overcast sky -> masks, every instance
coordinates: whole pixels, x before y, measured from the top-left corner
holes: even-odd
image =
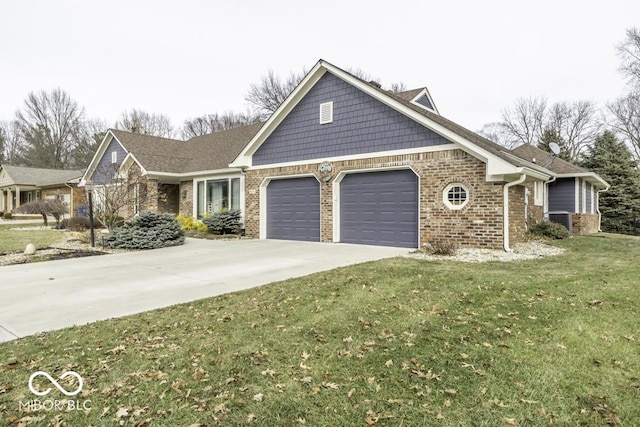
[[[501,110],[512,105],[517,97],[545,96],[551,101],[588,99],[603,104],[624,92],[624,82],[617,70],[619,64],[615,48],[624,38],[626,28],[640,25],[640,0],[590,1],[478,1],[326,0],[319,2],[238,0],[216,1],[135,1],[18,1],[0,0],[0,120],[11,120],[29,92],[61,87],[85,108],[88,117],[103,118],[111,126],[123,111],[135,108],[170,116],[177,128],[187,118],[223,111],[245,111],[248,107],[244,97],[251,83],[257,83],[270,69],[282,76],[310,68],[321,58],[343,68],[359,69],[387,84],[404,81],[408,89],[427,86],[441,114],[473,130],[500,119]]]

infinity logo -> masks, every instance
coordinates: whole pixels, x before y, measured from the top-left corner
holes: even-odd
[[[30,391],[34,394],[40,396],[44,396],[48,394],[52,389],[48,388],[44,391],[40,391],[36,390],[33,386],[33,380],[38,376],[43,376],[47,378],[60,392],[67,396],[74,396],[78,394],[82,389],[83,385],[83,381],[81,376],[77,373],[73,371],[68,371],[62,374],[59,379],[63,379],[69,376],[73,376],[78,380],[79,386],[75,391],[71,392],[66,391],[59,383],[46,372],[42,371],[37,371],[30,376],[28,384]]]

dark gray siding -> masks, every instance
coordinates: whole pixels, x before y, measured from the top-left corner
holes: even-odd
[[[96,185],[104,184],[107,179],[105,176],[106,173],[115,171],[112,164],[112,152],[115,151],[118,153],[117,158],[117,163],[121,165],[127,153],[115,138],[112,138],[97,166],[91,178]]]
[[[311,241],[320,241],[320,192],[319,183],[314,177],[306,178],[283,179],[271,181],[267,187],[267,239],[277,239]]]
[[[594,210],[592,206],[592,198],[591,196],[592,186],[589,182],[586,185],[586,213],[594,213]]]
[[[253,155],[253,165],[263,165],[347,155],[371,153],[382,151],[450,144],[448,140],[422,126],[331,74],[327,73],[314,86]],[[319,125],[319,107],[321,103],[333,101],[333,123]]]
[[[434,108],[426,94],[422,96],[414,101],[415,102],[424,106],[432,110],[434,110]]]
[[[549,185],[549,193],[548,197],[549,203],[549,212],[560,211],[575,212],[575,178],[560,178]]]
[[[414,248],[418,247],[418,177],[410,170],[388,171],[350,174],[345,177],[340,184],[340,241],[346,243],[353,243]]]

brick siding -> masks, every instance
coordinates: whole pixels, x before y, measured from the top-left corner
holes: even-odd
[[[597,214],[583,214],[574,213],[572,216],[572,229],[573,235],[585,235],[587,234],[598,233],[599,219]]]
[[[321,211],[321,242],[331,242],[333,238],[333,180],[342,171],[409,167],[420,177],[419,238],[421,243],[444,239],[455,241],[461,246],[499,249],[503,248],[503,183],[489,183],[485,181],[486,167],[484,163],[461,150],[447,150],[396,156],[380,157],[334,162],[331,180],[320,183]],[[245,222],[247,236],[258,238],[260,233],[260,186],[265,178],[312,174],[319,178],[318,163],[302,165],[250,170],[246,171],[246,203]],[[451,210],[443,203],[443,192],[446,186],[453,183],[460,183],[468,189],[469,201],[462,210]],[[524,237],[524,215],[523,187],[512,188],[513,207],[509,214],[521,219],[511,232],[515,242]]]

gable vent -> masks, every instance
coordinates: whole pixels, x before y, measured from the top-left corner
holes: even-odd
[[[328,102],[320,104],[320,124],[325,124],[332,123],[333,121],[333,102]]]

